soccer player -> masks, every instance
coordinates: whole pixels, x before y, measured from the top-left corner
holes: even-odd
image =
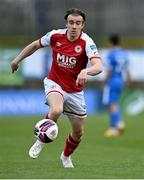
[[[108,105],[109,114],[110,122],[110,128],[105,132],[105,136],[109,137],[112,136],[119,136],[123,132],[125,128],[125,124],[121,113],[119,105],[118,105],[121,93],[124,87],[125,80],[125,76],[126,77],[129,83],[130,78],[130,74],[128,68],[129,63],[128,59],[128,55],[126,51],[120,47],[120,39],[119,35],[115,34],[114,34],[109,37],[109,41],[111,46],[111,49],[108,54],[107,57],[106,67],[107,71],[106,76],[104,82],[103,100],[104,104]]]
[[[11,63],[12,72],[17,70],[20,62],[25,58],[33,53],[40,48],[51,46],[52,50],[53,58],[51,69],[48,75],[44,80],[45,93],[46,97],[46,101],[50,108],[50,110],[46,117],[56,122],[60,115],[63,113],[67,115],[70,121],[71,125],[71,130],[68,137],[67,137],[65,146],[63,151],[60,157],[65,168],[72,168],[74,167],[71,159],[71,155],[75,149],[79,146],[81,140],[84,133],[84,120],[87,115],[86,111],[86,107],[83,94],[83,87],[87,80],[88,75],[94,76],[102,72],[102,66],[101,59],[98,53],[96,46],[94,42],[87,34],[82,31],[84,27],[85,23],[85,14],[80,10],[76,8],[72,8],[67,11],[64,17],[66,25],[66,28],[64,29],[53,30],[49,32],[40,39],[33,42],[24,48],[22,51]],[[30,147],[29,154],[31,158],[37,158],[44,146],[44,144],[38,140],[37,140],[31,148]],[[89,59],[91,63],[91,67],[86,67]]]

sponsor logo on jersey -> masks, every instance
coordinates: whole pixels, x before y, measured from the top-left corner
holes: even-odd
[[[74,48],[75,52],[80,53],[82,51],[82,47],[79,45],[78,45]]]
[[[76,57],[70,56],[66,56],[62,54],[58,53],[57,54],[57,61],[58,65],[63,67],[70,68],[74,68],[76,65]]]
[[[95,50],[96,48],[96,44],[95,46],[94,44],[90,46],[91,50]]]
[[[56,46],[59,47],[63,46],[62,45],[60,42],[56,42]]]
[[[51,90],[56,88],[56,85],[53,85],[51,86],[50,87]]]
[[[94,52],[95,55],[98,55],[98,51],[96,49]]]

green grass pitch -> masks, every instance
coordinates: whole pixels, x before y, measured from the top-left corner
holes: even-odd
[[[47,145],[46,146],[38,158],[34,160],[29,158],[28,151],[35,139],[32,131],[36,122],[43,118],[41,117],[0,117],[0,179],[81,179],[102,179],[113,178],[117,179],[124,178],[134,178],[138,179],[144,178],[144,118],[144,114],[136,116],[125,116],[127,126],[125,134],[123,136],[117,137],[107,138],[103,136],[104,131],[108,128],[108,119],[107,114],[99,115],[89,116],[85,123],[85,134],[79,147],[72,156],[75,167],[74,169],[65,169],[63,168],[59,158],[65,143],[65,139],[68,134],[70,126],[67,118],[63,116],[58,120],[59,131],[59,135],[56,141]]]

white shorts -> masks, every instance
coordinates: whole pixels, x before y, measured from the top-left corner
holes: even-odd
[[[63,113],[67,115],[68,117],[85,118],[87,117],[86,106],[84,98],[84,93],[83,91],[75,93],[68,93],[62,90],[62,88],[58,84],[53,81],[46,78],[44,80],[44,84],[46,99],[48,95],[52,93],[58,93],[62,95],[64,99]]]

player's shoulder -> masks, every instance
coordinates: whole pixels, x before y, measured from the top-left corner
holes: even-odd
[[[114,55],[115,57],[116,51],[112,48],[110,49],[109,49],[107,53],[107,57],[110,61],[113,60]]]
[[[83,32],[82,31],[81,39],[82,39],[87,42],[90,42],[88,41],[93,42],[92,38],[87,34],[88,33]]]
[[[62,29],[56,29],[52,30],[54,34],[55,33],[56,35],[56,33],[59,34],[65,34],[67,30],[66,28]]]
[[[55,34],[65,34],[66,33],[66,29],[54,29],[52,30],[46,33],[48,34],[45,35],[50,36],[51,36]]]
[[[128,53],[128,52],[125,48],[121,48],[121,50],[126,56]]]
[[[91,37],[87,34],[83,32],[82,33],[81,38],[84,42],[85,40],[86,47],[91,49],[92,50],[97,50],[96,44],[95,43]]]
[[[122,56],[127,56],[127,52],[126,49],[125,49],[121,47],[117,49],[115,53]]]

